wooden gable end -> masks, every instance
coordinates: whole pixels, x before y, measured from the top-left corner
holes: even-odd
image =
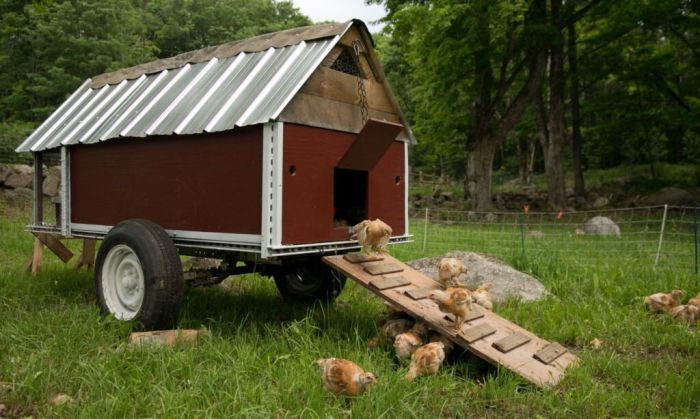
[[[347,71],[338,70],[334,63],[343,55],[342,59],[347,59],[348,54],[354,58],[352,44],[355,39],[359,39],[361,43],[360,59],[354,62],[363,78],[370,118],[398,124],[402,124],[399,110],[391,94],[377,60],[364,38],[356,27],[352,26],[319,66],[281,114],[280,120],[287,122],[354,133],[359,133],[363,127],[358,81],[358,77]],[[405,130],[398,135],[397,139],[405,141],[409,138]]]

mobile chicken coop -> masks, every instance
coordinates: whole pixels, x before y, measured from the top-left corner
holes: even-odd
[[[98,302],[105,313],[111,313],[118,319],[139,321],[147,328],[169,327],[177,318],[185,282],[178,254],[222,258],[223,266],[209,273],[214,279],[254,271],[273,276],[282,295],[297,298],[335,298],[346,280],[319,260],[323,254],[346,252],[359,246],[349,238],[348,227],[366,218],[380,218],[393,227],[392,243],[409,241],[407,208],[408,144],[414,140],[380,67],[368,29],[360,20],[292,29],[199,50],[90,78],[17,148],[18,152],[31,151],[39,168],[46,153],[60,153],[62,179],[57,222],[44,222],[40,176],[35,182],[34,221],[27,229],[39,237],[102,239],[95,263],[94,285]]]

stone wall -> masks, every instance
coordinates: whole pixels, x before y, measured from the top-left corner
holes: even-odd
[[[22,164],[14,165],[0,164],[0,189],[16,191],[20,193],[25,193],[33,189],[34,177],[34,167]],[[54,166],[48,167],[44,166],[42,172],[43,181],[42,185],[43,195],[54,198],[59,195],[61,176],[60,166]]]

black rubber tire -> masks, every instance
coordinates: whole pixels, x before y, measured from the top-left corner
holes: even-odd
[[[160,330],[173,328],[176,324],[184,295],[185,286],[181,262],[176,247],[162,227],[150,221],[141,219],[130,219],[115,226],[108,232],[99,249],[95,265],[94,282],[94,289],[98,304],[103,314],[113,314],[106,302],[101,277],[106,256],[112,248],[118,245],[128,245],[139,259],[144,279],[144,292],[143,301],[134,318],[134,327],[143,330]]]
[[[272,276],[281,295],[285,298],[302,302],[312,302],[316,301],[331,302],[340,294],[346,283],[346,277],[322,262],[319,258],[308,258],[300,260],[290,261],[281,267],[274,270]]]

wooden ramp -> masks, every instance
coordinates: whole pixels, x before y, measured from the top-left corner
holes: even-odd
[[[342,272],[390,303],[429,325],[435,330],[450,338],[453,342],[492,364],[499,365],[517,373],[527,380],[541,387],[553,386],[564,376],[566,368],[578,362],[578,358],[557,343],[549,342],[541,338],[492,312],[475,305],[461,331],[454,330],[451,316],[440,311],[434,302],[426,298],[429,292],[440,287],[438,283],[422,273],[388,255],[383,255],[381,260],[365,261],[360,254],[349,254],[323,257],[325,263]]]

